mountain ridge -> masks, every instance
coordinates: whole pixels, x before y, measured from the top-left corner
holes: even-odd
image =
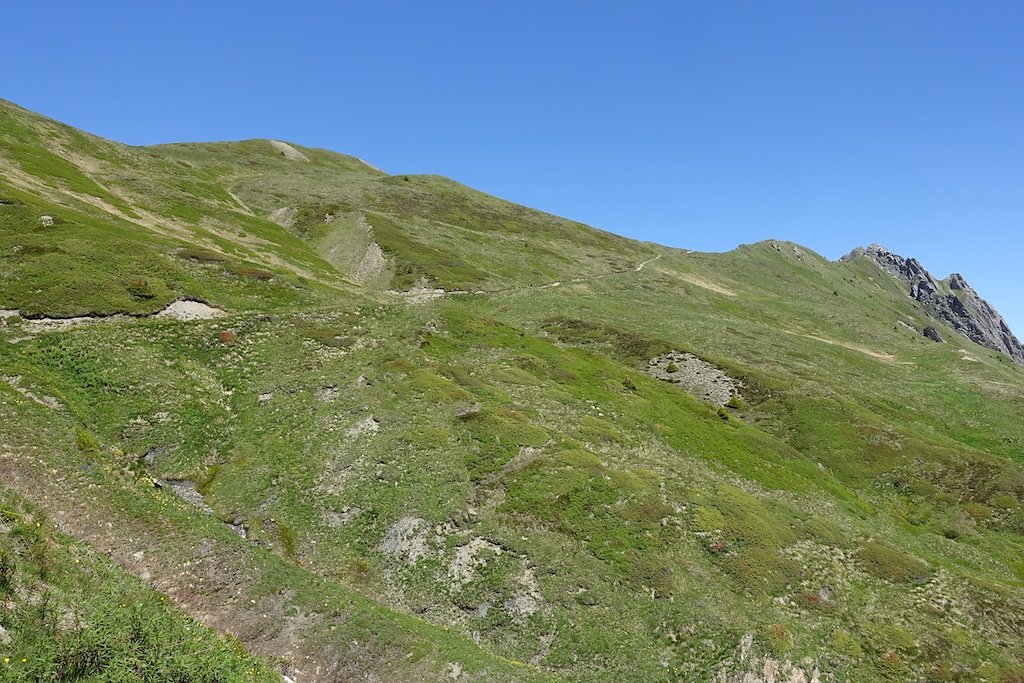
[[[911,297],[927,306],[936,320],[951,327],[959,334],[981,345],[1004,353],[1020,364],[1024,364],[1024,346],[1013,333],[1003,317],[956,273],[939,282],[916,260],[896,256],[894,261],[887,260],[890,252],[878,244],[854,249],[840,260],[848,260],[859,255],[865,255],[887,272],[908,285]],[[519,204],[511,203],[472,189],[453,179],[431,174],[387,174],[368,163],[351,155],[323,148],[312,148],[270,138],[254,138],[234,141],[176,142],[137,146],[108,141],[98,136],[48,119],[8,101],[0,99],[0,105],[21,115],[86,136],[95,144],[112,144],[127,150],[148,151],[178,151],[193,148],[214,151],[220,149],[268,147],[294,166],[340,163],[348,170],[368,173],[391,183],[439,184],[459,192],[474,192],[485,201],[501,201],[516,210],[534,213],[539,219],[559,221],[638,246],[660,250],[677,249],[648,241],[635,240]],[[454,278],[437,284],[457,289],[472,289],[471,283]],[[276,143],[303,150],[309,154],[301,159],[291,158]],[[235,205],[232,209],[253,213],[247,203],[241,201],[229,191]],[[273,220],[273,212],[292,207],[276,206],[261,212],[259,218]],[[32,315],[76,315],[82,312],[41,311]],[[352,273],[342,273],[343,277],[356,277],[363,258],[357,260]],[[799,250],[814,253],[810,248],[781,240]],[[950,290],[962,291],[966,303],[960,301]],[[631,264],[620,261],[614,267],[627,270]],[[766,239],[756,244],[779,244],[779,240]],[[559,281],[560,276],[552,271],[549,282]],[[295,269],[297,273],[310,274],[306,269]],[[404,283],[407,288],[415,281],[408,279]],[[692,250],[679,248],[684,253]]]
[[[841,260],[847,261],[860,257],[868,258],[883,270],[906,286],[908,296],[924,305],[935,319],[949,326],[962,336],[981,345],[1005,354],[1019,364],[1024,365],[1024,345],[1019,341],[998,311],[975,291],[959,273],[954,273],[942,280],[936,280],[917,259],[901,257],[878,244],[873,244],[866,248],[856,248]]]

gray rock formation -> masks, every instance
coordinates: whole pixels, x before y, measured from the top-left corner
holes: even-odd
[[[944,343],[944,340],[938,330],[934,326],[930,326],[925,327],[922,334],[929,339],[938,343]]]
[[[936,281],[932,276],[916,259],[899,256],[876,244],[868,247],[856,249],[842,259],[846,261],[865,256],[906,286],[909,296],[920,302],[933,317],[952,328],[965,337],[983,346],[1006,354],[1018,363],[1024,365],[1024,346],[1014,335],[1001,315],[971,287],[961,275],[954,273],[944,280]]]

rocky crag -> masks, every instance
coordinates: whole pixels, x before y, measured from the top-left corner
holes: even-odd
[[[905,258],[890,251],[880,245],[874,244],[866,248],[857,248],[842,260],[849,260],[862,256],[869,259],[906,286],[909,296],[923,304],[931,315],[967,338],[982,346],[1004,353],[1020,364],[1024,365],[1024,346],[1015,336],[1002,316],[968,284],[961,274],[955,273],[943,280],[936,280],[915,258]]]

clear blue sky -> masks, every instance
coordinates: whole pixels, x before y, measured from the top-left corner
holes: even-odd
[[[834,259],[856,245],[878,242],[919,259],[939,277],[958,269],[1024,334],[1024,305],[1018,273],[1024,253],[1024,2],[985,1],[629,2],[194,2],[66,2],[16,2],[4,7],[0,96],[103,136],[130,143],[275,137],[354,154],[392,173],[440,173],[497,195],[637,238],[702,250],[721,250],[770,237],[798,241]]]

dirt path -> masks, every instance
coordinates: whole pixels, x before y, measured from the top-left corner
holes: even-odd
[[[300,590],[315,590],[324,597],[322,610],[296,600],[292,589],[267,595],[261,587],[267,570],[253,562],[253,554],[272,552],[251,546],[241,539],[229,540],[206,533],[204,528],[186,529],[155,519],[130,518],[116,508],[108,492],[83,472],[57,469],[25,448],[12,448],[0,442],[0,470],[4,473],[2,485],[45,510],[57,529],[92,546],[172,600],[176,605],[209,628],[237,637],[250,651],[267,657],[283,659],[282,680],[311,683],[357,680],[387,680],[399,669],[411,680],[430,680],[437,675],[425,669],[396,667],[402,652],[384,657],[373,640],[328,641],[318,635],[334,629],[329,626],[366,613],[361,598],[334,589],[312,575],[306,575]],[[349,604],[349,615],[328,606],[328,598]]]
[[[462,295],[471,294],[482,295],[501,294],[555,288],[568,284],[577,284],[593,281],[620,274],[640,272],[649,264],[661,258],[662,254],[658,254],[654,257],[629,268],[608,271],[600,274],[570,279],[565,281],[556,281],[540,284],[521,285],[512,287],[485,290],[465,291],[449,291],[439,288],[435,289],[419,288],[404,292],[391,291],[391,294],[402,296],[409,303],[417,304],[452,295]]]
[[[642,262],[634,267],[610,271],[596,275],[575,278],[565,281],[569,284],[574,284],[592,281],[602,279],[610,276],[633,272],[640,272],[649,264],[661,258],[662,254],[659,254],[652,258]],[[556,281],[550,283],[511,288],[500,290],[487,290],[483,293],[499,293],[518,290],[529,289],[543,289],[561,286],[563,281]]]
[[[249,208],[247,204],[238,197],[235,193],[230,190],[226,190],[227,194],[235,201],[245,214],[251,216],[255,216],[255,213]]]
[[[242,570],[243,559],[237,550],[219,545],[210,540],[201,542],[194,553],[183,553],[177,558],[171,549],[186,542],[175,537],[167,528],[148,525],[139,519],[129,523],[110,506],[103,493],[95,490],[95,484],[47,467],[44,461],[15,450],[2,450],[0,454],[0,468],[4,473],[3,485],[46,511],[50,519],[60,531],[89,544],[131,573],[142,578],[203,624],[238,637],[255,653],[294,660],[299,653],[293,645],[269,635],[283,633],[285,625],[276,610],[264,613],[264,606],[233,598],[247,594],[257,577]],[[259,642],[253,637],[258,633],[269,634]],[[309,664],[316,668],[312,657]]]
[[[653,258],[643,262],[636,266],[635,272],[641,272],[645,266],[654,261],[660,259],[662,255],[659,254]]]
[[[820,342],[834,346],[838,346],[867,355],[874,358],[888,362],[898,361],[897,357],[891,354],[873,349],[860,344],[832,339],[826,337],[804,333],[787,329],[783,329],[784,332]]]

